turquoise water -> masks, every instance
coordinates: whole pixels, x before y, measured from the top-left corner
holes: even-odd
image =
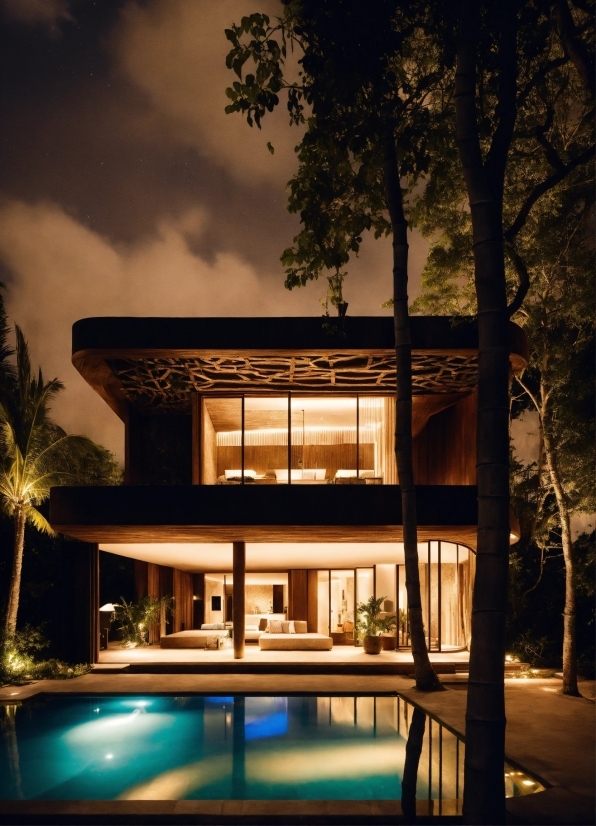
[[[401,799],[401,780],[413,707],[397,696],[322,697],[306,696],[193,696],[45,697],[2,706],[2,753],[0,757],[0,799],[126,799],[130,800],[203,799]],[[463,781],[463,745],[437,722],[427,720],[417,781],[418,799],[460,799]],[[517,792],[535,790],[522,788],[519,778]]]

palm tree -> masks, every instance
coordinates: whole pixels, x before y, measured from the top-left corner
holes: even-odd
[[[16,370],[3,376],[0,398],[0,498],[3,510],[14,519],[13,562],[4,628],[4,640],[14,635],[17,621],[26,524],[30,523],[42,532],[53,534],[53,529],[37,508],[49,495],[50,487],[64,484],[77,478],[77,466],[92,456],[106,453],[86,437],[68,435],[49,418],[50,403],[64,387],[58,379],[45,382],[40,368],[37,377],[32,373],[27,343],[20,328],[15,325],[16,341]]]

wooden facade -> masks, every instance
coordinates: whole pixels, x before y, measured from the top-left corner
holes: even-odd
[[[84,319],[73,327],[73,362],[85,379],[111,407],[125,424],[125,485],[120,488],[56,488],[51,493],[50,522],[57,530],[91,544],[97,557],[97,543],[234,543],[238,548],[246,543],[395,542],[403,541],[400,498],[393,454],[393,413],[385,412],[378,440],[361,437],[360,400],[380,399],[385,411],[395,410],[395,361],[393,319],[387,318],[346,318],[341,337],[327,335],[319,318],[237,319]],[[476,488],[477,328],[473,320],[413,317],[412,344],[414,465],[420,542],[439,538],[475,548],[477,516]],[[160,629],[152,631],[151,643],[164,634],[199,627],[205,618],[205,574],[139,560],[135,566],[136,596],[173,597]],[[339,397],[355,399],[355,439],[307,441],[302,411],[302,443],[297,445],[292,434],[299,425],[290,400]],[[306,620],[310,631],[317,630],[317,571],[298,568],[286,569],[281,558],[271,570],[288,572],[288,618]],[[277,484],[276,469],[325,469],[321,485]],[[511,370],[521,370],[527,362],[527,341],[522,330],[510,324]],[[246,411],[245,398],[287,397],[287,410]],[[85,560],[85,604],[96,604],[97,576],[92,559]],[[286,430],[286,438],[256,444],[258,429]],[[233,468],[241,472],[240,485],[227,485],[225,473]],[[80,631],[92,648],[96,634],[93,622]],[[279,587],[273,598],[277,614],[283,612],[283,588]],[[259,484],[245,484],[244,471],[248,468],[259,476]],[[377,467],[384,469],[365,480],[358,474]],[[355,470],[353,484],[337,473]],[[234,613],[239,610],[239,594],[234,594]],[[224,435],[241,434],[236,442]]]

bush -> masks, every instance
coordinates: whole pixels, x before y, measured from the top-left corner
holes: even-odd
[[[121,633],[121,645],[126,648],[149,645],[149,630],[158,626],[167,609],[171,606],[173,599],[168,596],[158,599],[148,595],[136,603],[128,602],[121,596],[121,604],[115,604],[113,618],[119,624],[118,628]]]
[[[89,664],[69,664],[53,658],[46,660],[36,660],[33,654],[47,647],[50,643],[43,637],[43,627],[35,628],[27,625],[13,636],[3,640],[0,646],[0,685],[22,684],[41,679],[69,679],[87,673],[91,670]]]

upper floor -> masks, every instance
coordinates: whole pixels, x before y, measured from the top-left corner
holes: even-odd
[[[123,421],[126,435],[125,482],[134,485],[249,485],[398,484],[394,447],[395,421],[395,356],[392,317],[346,318],[342,333],[329,335],[318,318],[94,318],[81,320],[73,328],[73,364]],[[412,317],[413,434],[415,481],[420,485],[475,485],[477,331],[475,322],[433,317]],[[527,361],[527,344],[523,330],[511,323],[511,370],[522,370]]]

